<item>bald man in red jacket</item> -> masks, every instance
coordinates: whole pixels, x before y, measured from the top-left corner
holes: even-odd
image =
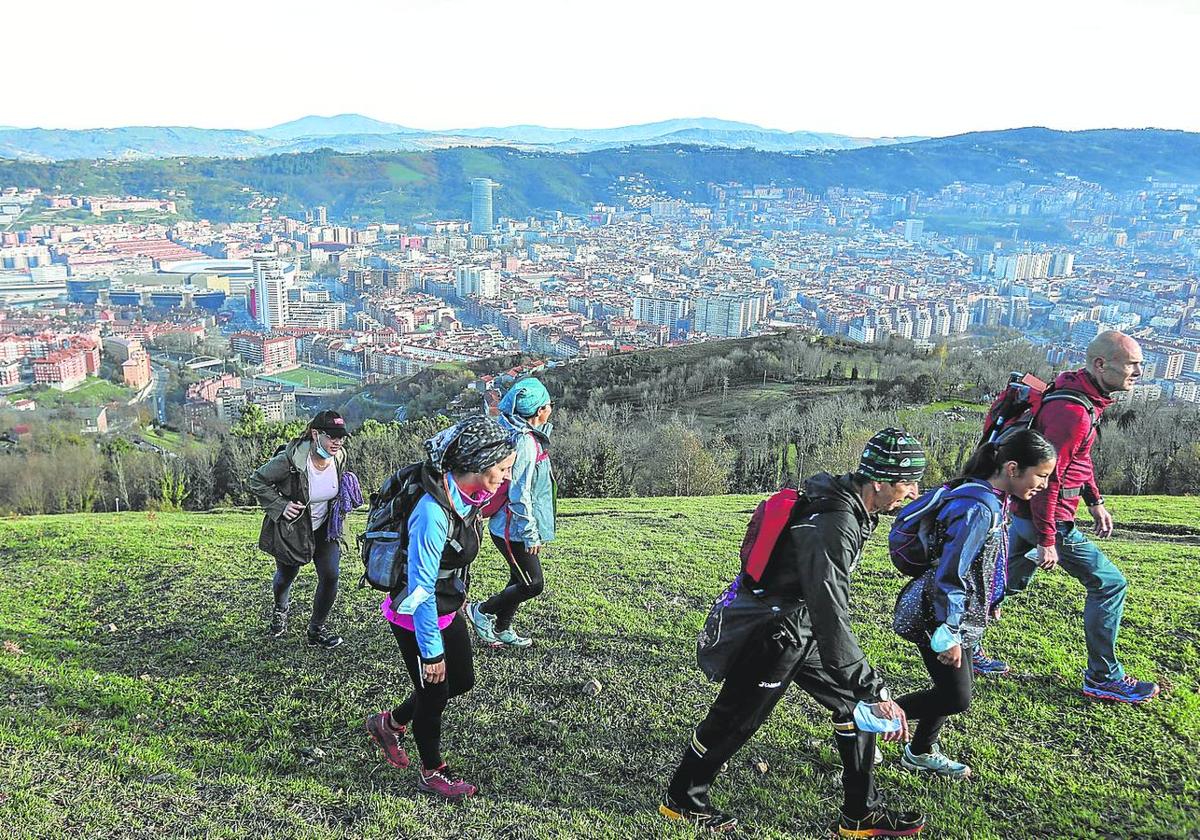
[[[1082,693],[1091,698],[1130,703],[1142,703],[1158,695],[1159,688],[1154,682],[1140,681],[1126,674],[1115,653],[1127,587],[1126,578],[1101,550],[1075,526],[1081,500],[1094,522],[1096,537],[1107,538],[1113,533],[1113,518],[1106,508],[1095,479],[1091,454],[1101,413],[1113,403],[1113,393],[1132,390],[1142,372],[1142,352],[1136,340],[1116,330],[1101,332],[1086,349],[1086,367],[1059,375],[1054,384],[1054,393],[1068,392],[1070,397],[1046,401],[1032,424],[1050,440],[1058,454],[1057,464],[1046,489],[1029,501],[1015,500],[1009,538],[1009,572],[1004,597],[1025,591],[1037,569],[1050,570],[1060,566],[1084,585],[1087,591],[1083,617],[1089,664],[1083,675]],[[977,670],[987,672],[987,664],[996,663],[977,649],[975,657],[983,660]]]

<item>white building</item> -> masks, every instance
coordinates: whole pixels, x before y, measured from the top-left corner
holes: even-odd
[[[283,262],[275,257],[255,255],[252,259],[255,292],[256,320],[269,331],[276,329],[284,325],[287,319],[287,284]]]

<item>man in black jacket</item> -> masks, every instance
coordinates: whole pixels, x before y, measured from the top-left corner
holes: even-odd
[[[878,673],[868,664],[849,622],[849,578],[860,559],[863,545],[877,525],[879,512],[894,511],[916,495],[927,460],[918,442],[899,429],[886,429],[871,437],[855,472],[840,476],[821,473],[805,482],[804,497],[822,502],[806,514],[803,502],[777,543],[759,585],[768,593],[794,599],[794,608],[785,618],[772,622],[748,640],[704,720],[700,723],[669,785],[660,813],[672,819],[689,821],[713,831],[733,829],[736,819],[715,809],[709,801],[709,787],[721,767],[761,726],[792,682],[832,712],[835,741],[843,763],[844,801],[838,831],[844,837],[906,836],[918,833],[925,823],[922,815],[884,808],[872,782],[876,731],[889,741],[907,740],[907,720]]]

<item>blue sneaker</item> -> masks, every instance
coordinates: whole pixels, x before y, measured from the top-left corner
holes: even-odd
[[[988,656],[981,647],[976,647],[972,653],[972,667],[974,675],[985,676],[998,676],[1008,674],[1011,667],[1005,662]]]
[[[467,613],[472,625],[482,642],[487,645],[495,645],[499,644],[494,628],[496,616],[483,612],[478,604],[470,604],[467,609]]]
[[[906,769],[916,773],[930,773],[943,777],[955,779],[965,779],[970,777],[972,772],[970,766],[949,758],[942,753],[939,745],[934,743],[928,753],[924,754],[913,753],[910,745],[905,745],[901,758],[901,765]]]
[[[509,647],[526,648],[532,645],[532,639],[522,636],[512,629],[508,628],[495,634],[498,643]]]
[[[1127,675],[1120,679],[1109,681],[1095,681],[1084,672],[1082,691],[1084,695],[1092,699],[1107,700],[1135,704],[1147,702],[1158,695],[1160,688],[1156,683],[1137,680]]]

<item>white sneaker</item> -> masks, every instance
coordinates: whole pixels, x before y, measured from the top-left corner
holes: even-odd
[[[925,754],[914,754],[911,750],[909,744],[905,746],[901,759],[901,764],[904,768],[917,773],[933,773],[939,776],[955,779],[964,779],[970,777],[972,771],[968,765],[952,760],[941,753],[939,745],[935,743],[931,748],[930,752]]]

